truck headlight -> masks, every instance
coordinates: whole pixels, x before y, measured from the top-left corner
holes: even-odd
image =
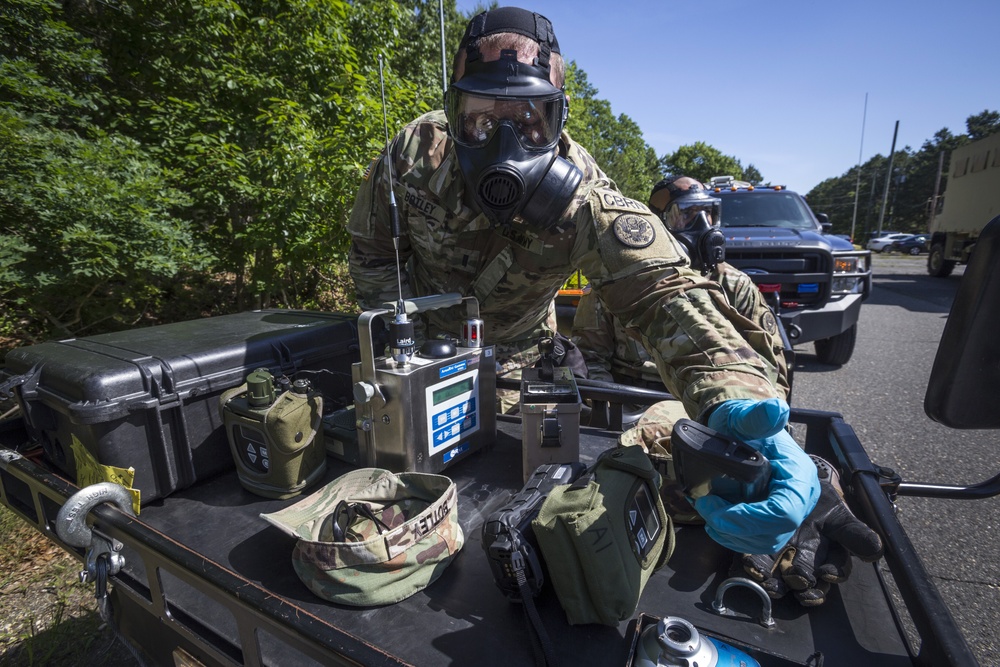
[[[833,293],[855,293],[861,291],[862,279],[858,274],[864,274],[868,270],[866,258],[862,256],[834,257],[834,272],[831,287]]]

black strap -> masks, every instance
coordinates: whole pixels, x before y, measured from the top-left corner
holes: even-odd
[[[601,459],[600,455],[596,461],[583,472],[570,486],[570,490],[579,490],[586,489],[595,478],[596,470]]]
[[[336,506],[333,514],[332,529],[333,542],[347,542],[346,537],[350,528],[357,520],[359,516],[374,522],[380,535],[391,530],[380,518],[376,516],[369,506],[363,503],[352,503],[342,500]]]
[[[501,7],[482,12],[471,19],[458,49],[466,51],[466,62],[470,63],[480,58],[481,54],[478,48],[479,39],[487,35],[502,32],[511,32],[521,34],[534,40],[539,46],[539,54],[535,59],[534,65],[548,71],[551,53],[560,53],[560,48],[551,23],[545,16],[516,7]]]
[[[487,12],[482,12],[471,20],[468,26],[466,34],[462,41],[460,49],[464,46],[466,53],[466,62],[470,63],[478,60],[481,56],[478,46],[479,37],[483,35],[485,27]]]
[[[548,72],[550,65],[551,43],[554,39],[554,35],[551,22],[545,17],[536,13],[534,14],[535,24],[535,31],[539,48],[539,54],[534,60],[536,66],[544,69]]]
[[[511,554],[511,563],[518,585],[524,610],[537,667],[556,667],[555,650],[534,604],[532,593],[527,583],[525,572],[525,564],[522,554],[516,550]]]

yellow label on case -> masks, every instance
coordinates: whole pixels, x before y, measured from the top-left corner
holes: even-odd
[[[77,484],[81,489],[92,484],[103,482],[112,482],[125,488],[131,494],[133,510],[137,516],[140,511],[140,490],[132,488],[134,481],[135,469],[131,467],[127,469],[100,464],[75,435],[72,435],[71,447],[76,465]]]

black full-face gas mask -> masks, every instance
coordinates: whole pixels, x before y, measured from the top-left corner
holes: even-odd
[[[494,225],[507,225],[517,215],[530,224],[544,227],[557,220],[569,203],[582,178],[582,173],[576,166],[558,155],[558,143],[568,112],[565,93],[549,81],[549,54],[558,49],[548,21],[539,15],[510,8],[500,8],[475,17],[463,41],[467,55],[464,76],[450,85],[445,97],[445,110],[462,174],[477,203]],[[540,44],[540,54],[532,66],[519,62],[515,50],[502,50],[498,61],[484,62],[475,44],[479,36],[498,32],[516,32],[528,34]]]
[[[725,238],[719,228],[721,200],[710,196],[694,184],[670,202],[660,215],[665,225],[687,250],[693,267],[700,270],[704,276],[710,273],[725,259]]]

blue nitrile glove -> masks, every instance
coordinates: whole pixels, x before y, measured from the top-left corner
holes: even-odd
[[[769,460],[771,473],[768,498],[759,502],[734,504],[710,494],[695,500],[695,508],[705,520],[707,532],[716,542],[734,551],[753,554],[776,553],[782,549],[819,500],[821,490],[815,464],[784,428],[789,416],[789,405],[782,399],[757,400],[735,399],[722,403],[711,412],[707,425],[713,429],[746,442],[758,450]]]

